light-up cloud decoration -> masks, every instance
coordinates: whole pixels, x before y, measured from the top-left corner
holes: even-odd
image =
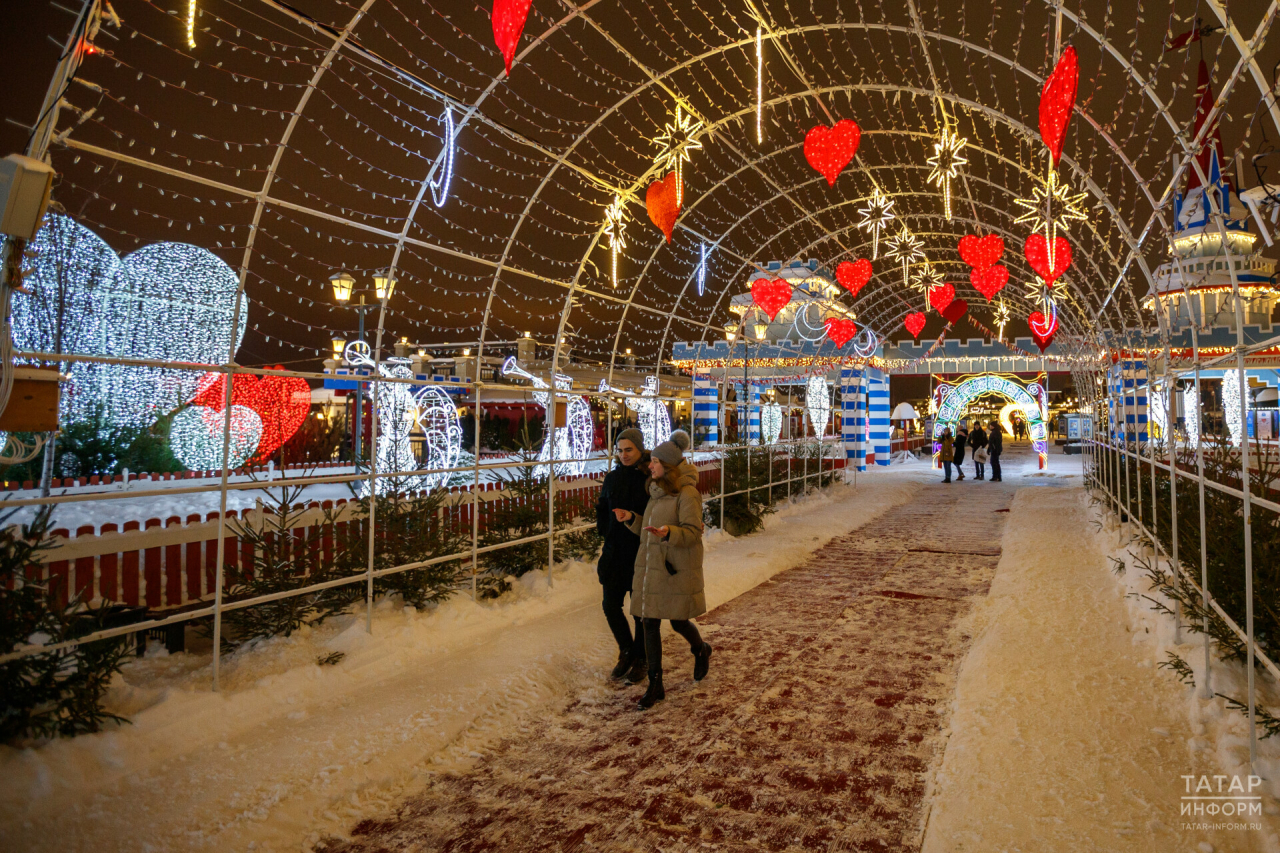
[[[533,399],[544,408],[544,439],[537,460],[546,463],[553,459],[564,460],[555,464],[554,470],[557,476],[580,476],[585,472],[586,462],[594,442],[594,422],[589,405],[583,396],[556,393],[557,402],[564,401],[566,408],[566,424],[555,429],[555,446],[550,443],[550,410],[551,398],[550,387],[546,381],[528,371],[512,356],[503,363],[502,373],[522,376],[531,382],[537,390],[532,392]],[[556,391],[569,391],[572,387],[571,376],[555,375]],[[548,476],[548,465],[535,466],[535,471],[538,477]]]
[[[182,243],[152,243],[122,258],[95,233],[66,216],[51,212],[29,248],[34,252],[33,270],[25,279],[30,293],[14,293],[12,307],[13,337],[17,349],[175,362],[222,363],[227,360],[233,339],[238,348],[248,321],[243,306],[234,333],[232,327],[238,280],[232,269],[208,250]],[[109,423],[144,428],[191,399],[203,374],[197,371],[74,362],[62,390],[61,422],[67,424],[87,420],[98,409]]]
[[[383,383],[378,387],[377,400],[378,417],[377,470],[382,473],[422,470],[413,454],[411,436],[416,426],[421,428],[426,446],[425,469],[434,472],[421,475],[377,479],[378,494],[434,489],[446,483],[452,474],[435,470],[455,467],[461,452],[462,433],[456,407],[446,392],[435,386],[417,387],[402,383]],[[391,358],[376,366],[381,376],[397,379],[413,379],[408,359]],[[375,366],[366,343],[354,342],[347,345],[344,355],[348,365],[370,368]],[[368,483],[362,482],[359,487],[362,495],[368,495]]]
[[[772,445],[777,442],[781,432],[782,420],[782,406],[774,401],[763,405],[761,413],[761,425],[763,444]]]
[[[821,375],[815,375],[808,378],[806,393],[806,406],[815,434],[823,437],[830,417],[831,403],[825,378]]]

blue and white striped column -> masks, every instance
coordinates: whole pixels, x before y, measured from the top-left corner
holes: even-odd
[[[845,449],[847,464],[854,466],[857,471],[866,471],[866,445],[864,440],[866,432],[866,395],[863,383],[863,370],[844,366],[841,372],[841,389],[842,403],[841,434]]]
[[[889,381],[883,371],[877,368],[869,368],[867,372],[868,386],[867,400],[871,449],[874,454],[876,465],[887,466],[891,463],[891,440]]]
[[[1148,379],[1147,366],[1144,361],[1122,360],[1108,371],[1108,386],[1111,393],[1110,403],[1111,407],[1110,420],[1112,438],[1123,440],[1136,436],[1138,441],[1146,441],[1148,437]]]
[[[755,383],[751,383],[749,389],[747,431],[748,445],[760,445],[762,436],[761,421],[761,395],[762,385]]]
[[[719,426],[717,389],[709,369],[694,369],[692,383],[693,426],[695,437],[701,432],[705,433],[702,439],[704,446],[719,444]]]

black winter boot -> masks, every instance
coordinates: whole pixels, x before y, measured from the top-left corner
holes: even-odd
[[[710,644],[704,642],[700,651],[695,654],[694,677],[695,681],[700,681],[707,675],[709,668],[709,660],[713,650]]]
[[[643,683],[647,676],[647,661],[644,655],[631,660],[625,675],[624,680],[628,685]]]
[[[649,673],[649,685],[647,690],[643,697],[637,702],[637,710],[647,710],[655,705],[656,703],[665,700],[665,694],[661,672]]]
[[[632,665],[632,657],[630,651],[620,651],[617,663],[610,674],[610,679],[615,680],[620,680],[625,676]]]

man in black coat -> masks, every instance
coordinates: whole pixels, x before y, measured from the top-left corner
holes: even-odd
[[[968,429],[963,421],[958,428],[956,436],[954,440],[954,462],[957,473],[957,480],[963,480],[965,477],[962,466],[968,435]]]
[[[1002,478],[999,457],[1002,452],[1003,438],[1002,428],[997,420],[991,420],[990,425],[990,433],[988,439],[988,451],[991,468],[991,482],[1000,482]]]
[[[648,454],[644,449],[643,435],[639,429],[629,428],[619,433],[616,443],[616,467],[607,474],[602,484],[597,509],[597,529],[604,541],[597,568],[598,576],[603,587],[603,611],[619,648],[618,662],[610,674],[613,679],[625,678],[630,683],[638,683],[646,679],[647,665],[641,621],[636,617],[633,632],[623,609],[625,598],[632,588],[634,566],[640,543],[639,537],[617,520],[613,510],[621,508],[642,517],[648,502],[647,477]]]

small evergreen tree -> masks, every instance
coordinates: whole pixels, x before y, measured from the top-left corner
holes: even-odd
[[[124,721],[103,709],[102,700],[115,674],[119,672],[128,650],[124,638],[112,638],[19,658],[0,664],[0,740],[7,742],[26,737],[68,736],[97,731],[109,720]],[[29,644],[54,645],[101,630],[106,607],[89,612],[77,594],[63,605],[59,579],[41,583],[27,574],[39,554],[52,546],[47,537],[52,507],[41,507],[29,524],[9,525],[16,509],[0,516],[0,655]]]

